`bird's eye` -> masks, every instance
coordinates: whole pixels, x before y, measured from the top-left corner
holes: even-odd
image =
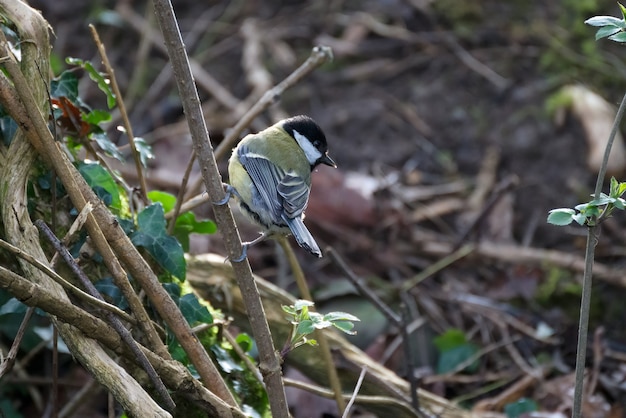
[[[316,139],[313,143],[314,147],[319,148],[321,144],[321,141],[317,140]]]

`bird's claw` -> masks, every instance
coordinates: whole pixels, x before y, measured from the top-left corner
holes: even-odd
[[[222,199],[216,202],[214,202],[214,206],[215,205],[221,206],[227,204],[230,199],[233,195],[236,195],[236,191],[233,186],[225,183],[224,184],[225,197]]]

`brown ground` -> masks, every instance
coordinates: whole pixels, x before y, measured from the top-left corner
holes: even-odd
[[[260,57],[252,69],[265,69],[276,84],[303,62],[315,44],[331,45],[335,58],[286,93],[278,104],[254,122],[261,129],[281,114],[310,114],[324,128],[339,171],[322,168],[317,172],[307,222],[322,243],[333,245],[357,272],[370,279],[393,305],[399,300],[392,290],[451,252],[455,244],[482,243],[488,246],[427,279],[411,290],[413,315],[424,315],[430,327],[418,342],[420,372],[425,375],[425,388],[450,398],[470,394],[467,405],[498,396],[500,389],[481,394],[479,390],[496,381],[514,385],[536,366],[537,357],[553,361],[546,383],[557,391],[547,400],[527,387],[517,395],[535,399],[543,410],[557,410],[571,384],[551,379],[568,376],[572,370],[581,270],[558,265],[567,254],[582,257],[585,232],[580,228],[557,228],[545,222],[551,208],[572,206],[589,198],[596,175],[585,166],[588,148],[580,123],[570,115],[558,126],[546,110],[546,100],[563,85],[579,82],[598,89],[614,104],[624,92],[622,50],[604,41],[583,50],[595,33],[580,22],[595,14],[618,14],[617,9],[589,11],[571,1],[545,2],[478,2],[371,0],[319,2],[285,1],[173,2],[190,52],[237,101],[255,102],[247,68],[242,64],[244,21],[253,26],[252,39],[260,40]],[[175,191],[190,153],[190,141],[181,129],[166,132],[182,119],[171,75],[161,84],[154,82],[166,65],[164,54],[129,26],[132,14],[110,2],[100,8],[85,1],[35,1],[56,32],[55,52],[59,57],[74,56],[99,62],[86,24],[95,21],[126,95],[136,133],[153,142],[157,154],[150,177],[154,188]],[[623,215],[619,214],[602,233],[597,259],[611,271],[595,280],[591,332],[604,327],[603,345],[614,351],[596,358],[601,383],[594,392],[603,397],[600,403],[618,408],[626,366],[617,359],[626,343],[623,327],[623,286],[617,285],[624,262]],[[433,377],[434,353],[430,338],[450,327],[461,328],[480,348],[517,338],[513,349],[497,348],[482,357],[479,373],[467,383]],[[319,290],[320,300],[346,311],[363,309],[363,301],[332,298],[345,283],[340,272],[326,261],[318,262],[301,253],[312,285]],[[217,144],[237,119],[237,112],[215,99],[212,91],[200,88],[212,138]],[[260,274],[280,281],[271,244],[251,250],[253,268]],[[362,331],[361,345],[378,357],[393,335],[385,335],[382,328]],[[370,197],[346,190],[346,176],[368,175],[376,190]],[[541,342],[512,321],[517,318],[531,331],[544,322],[555,331],[554,340]],[[94,107],[104,106],[102,95],[85,79],[83,99]],[[194,251],[222,251],[217,241],[195,240]],[[147,19],[144,4],[133,6],[138,19]],[[367,183],[362,177],[354,183],[361,192]],[[387,364],[401,369],[395,355]],[[245,237],[254,237],[254,230],[243,228]],[[467,300],[472,296],[482,296],[478,304]],[[547,254],[552,248],[564,253]]]

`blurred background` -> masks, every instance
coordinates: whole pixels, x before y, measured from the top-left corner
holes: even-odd
[[[263,93],[302,65],[317,44],[332,47],[334,58],[284,93],[278,102],[254,120],[248,132],[256,132],[289,115],[308,114],[324,129],[338,170],[323,166],[316,171],[306,222],[323,249],[329,244],[393,307],[398,307],[402,296],[412,318],[423,322],[415,333],[415,358],[424,387],[449,399],[462,395],[465,406],[480,409],[502,389],[481,390],[488,386],[509,387],[533,370],[548,366],[544,379],[519,393],[536,401],[539,410],[567,412],[569,377],[573,367],[585,229],[573,227],[559,228],[546,224],[548,210],[588,202],[616,105],[625,91],[624,48],[605,40],[595,42],[595,29],[582,23],[593,15],[621,16],[616,3],[591,0],[527,1],[380,0],[284,1],[172,1],[191,58],[198,64],[196,79],[214,147]],[[67,67],[63,60],[69,56],[101,63],[87,25],[92,22],[98,29],[120,84],[135,132],[155,147],[147,178],[151,188],[176,193],[191,153],[191,143],[150,1],[31,1],[52,25],[56,73]],[[598,343],[603,355],[589,356],[596,369],[598,402],[591,410],[621,411],[626,380],[624,319],[624,215],[619,214],[604,225],[598,249],[591,329],[605,331]],[[402,374],[401,350],[392,349],[397,333],[354,290],[327,257],[317,260],[297,249],[320,306],[355,313],[367,325],[360,328],[356,343],[373,357]],[[468,378],[443,377],[442,350],[435,341],[451,329],[460,330],[469,347],[492,347]],[[275,244],[268,242],[249,250],[254,272],[296,292]],[[83,75],[80,95],[90,107],[106,109],[105,96]],[[217,236],[193,238],[192,253],[224,252]],[[626,167],[623,144],[618,143],[610,173],[619,177]],[[126,139],[116,130],[120,117],[115,113],[108,134],[122,145]],[[242,221],[241,234],[247,241],[257,236],[254,228]],[[132,184],[133,170],[130,165],[117,167]],[[195,166],[190,184],[200,177]],[[226,175],[226,157],[218,162]],[[205,206],[197,214],[212,217]]]

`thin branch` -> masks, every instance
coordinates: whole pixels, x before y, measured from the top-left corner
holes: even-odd
[[[592,283],[594,260],[594,251],[598,241],[598,227],[594,225],[588,227],[585,254],[585,266],[583,278],[583,285],[580,310],[579,327],[576,361],[575,378],[574,401],[572,412],[572,418],[580,418],[582,415],[582,401],[584,394],[584,379],[586,358]],[[626,93],[620,104],[606,147],[602,163],[595,186],[594,198],[599,198],[606,173],[611,149],[621,121],[626,110]]]
[[[281,82],[266,92],[262,96],[238,121],[225,137],[215,150],[215,159],[219,160],[225,157],[228,152],[233,148],[244,129],[249,126],[256,117],[279,99],[285,91],[293,86],[317,68],[328,61],[332,60],[332,52],[330,48],[323,46],[317,46],[312,49],[311,54],[308,59]],[[197,193],[200,189],[200,183],[195,183],[190,189],[193,193]]]
[[[365,376],[367,372],[367,368],[365,366],[361,371],[353,392],[352,396],[350,399],[342,416],[342,418],[348,418],[350,415],[350,411],[355,401]]]
[[[104,315],[111,326],[112,326],[135,355],[137,361],[148,375],[156,390],[170,412],[174,411],[176,406],[165,386],[153,367],[140,349],[129,331],[125,328],[120,320],[108,311],[104,311]],[[60,255],[90,295],[103,301],[104,300],[96,288],[75,261],[67,249],[42,220],[38,220],[34,222],[37,227]]]
[[[5,241],[0,238],[0,248],[3,248],[29,263],[47,275],[66,290],[70,292],[80,299],[96,307],[112,313],[133,324],[137,324],[137,320],[117,307],[110,304],[105,301],[96,298],[86,293],[69,282],[45,264],[22,250]]]
[[[171,3],[167,0],[154,0],[154,6],[173,69],[185,115],[187,119],[192,139],[207,191],[214,201],[221,201],[225,196],[224,189],[210,141],[198,94],[187,56]],[[232,263],[238,283],[244,297],[260,358],[260,366],[267,388],[272,415],[277,418],[288,418],[289,414],[282,378],[281,365],[274,346],[262,303],[248,260],[245,259],[241,262]],[[222,233],[230,259],[235,261],[242,253],[242,243],[231,212],[228,206],[214,204],[213,209],[218,228]]]
[[[148,201],[147,194],[147,186],[141,162],[141,158],[136,146],[132,126],[130,122],[124,101],[115,76],[115,72],[110,63],[104,46],[101,41],[97,31],[94,25],[90,24],[89,26],[103,63],[108,74],[112,89],[116,97],[116,99],[125,128],[135,165],[140,185],[140,191],[142,199],[144,203]]]
[[[27,326],[31,318],[35,308],[29,307],[26,311],[19,328],[16,334],[10,350],[9,351],[6,357],[1,360],[3,360],[0,365],[0,379],[13,368],[16,360],[20,345],[27,329]]]
[[[363,279],[355,274],[333,248],[328,248],[326,251],[343,272],[352,284],[356,287],[360,294],[373,304],[392,324],[397,327],[402,336],[404,352],[406,359],[407,367],[411,364],[408,355],[412,352],[408,329],[401,316],[397,314],[364,283]],[[416,411],[420,411],[419,405],[418,386],[415,376],[414,370],[410,367],[406,374],[411,388],[411,393],[412,405]]]

